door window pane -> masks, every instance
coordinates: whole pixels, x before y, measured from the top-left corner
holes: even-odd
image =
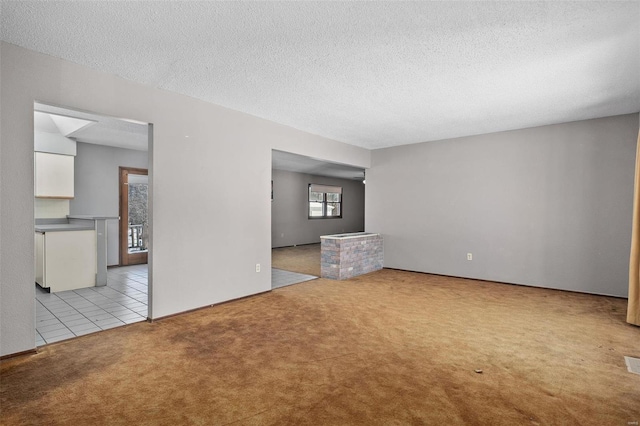
[[[139,175],[129,174],[128,185],[128,221],[128,249],[129,253],[134,253],[147,251],[148,239],[147,231],[148,227],[147,201],[148,195],[148,177],[145,175]]]

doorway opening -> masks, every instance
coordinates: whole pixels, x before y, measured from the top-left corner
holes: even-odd
[[[359,167],[335,163],[272,149],[272,170],[271,223],[272,245],[272,289],[307,281],[321,276],[320,236],[326,235],[364,231],[364,184],[365,170]],[[314,209],[317,205],[319,195],[325,201],[339,202],[339,215],[313,215]],[[336,193],[326,194],[317,192],[318,187],[325,188],[337,188]],[[330,194],[338,199],[328,199]]]
[[[36,347],[144,320],[150,317],[150,297],[152,284],[147,263],[152,257],[152,212],[151,205],[150,154],[152,150],[153,128],[151,124],[34,102],[34,169],[40,180],[36,180],[34,218],[37,242],[42,241],[36,248],[36,267],[40,282],[36,281]],[[120,167],[145,171],[133,184],[138,186],[133,203],[137,208],[144,197],[144,213],[133,217],[143,217],[134,233],[136,251],[123,267],[120,260]],[[78,271],[83,272],[82,279],[78,278]]]
[[[125,167],[120,166],[119,171],[119,196],[120,228],[119,236],[120,242],[120,266],[148,263],[148,243],[149,239],[148,212],[148,169]]]

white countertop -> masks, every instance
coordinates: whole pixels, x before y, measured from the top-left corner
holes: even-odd
[[[89,230],[93,230],[95,229],[93,225],[75,224],[45,224],[41,225],[35,225],[35,231],[39,233],[54,232],[76,231]]]
[[[121,218],[118,216],[111,216],[89,215],[67,215],[68,220],[69,219],[73,219],[92,220],[118,220]]]

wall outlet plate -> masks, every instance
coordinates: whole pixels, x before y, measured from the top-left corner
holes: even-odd
[[[260,264],[256,264],[256,271],[258,274],[261,270],[261,266]]]

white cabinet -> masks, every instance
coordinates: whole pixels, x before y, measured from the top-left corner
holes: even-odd
[[[95,230],[83,230],[79,231],[71,231],[49,232],[44,233],[36,232],[35,236],[36,254],[36,281],[42,288],[50,288],[51,292],[63,291],[95,286],[96,276],[96,235]]]
[[[64,155],[41,152],[35,152],[35,196],[41,198],[56,198],[69,199],[74,197],[74,157],[69,155]]]

